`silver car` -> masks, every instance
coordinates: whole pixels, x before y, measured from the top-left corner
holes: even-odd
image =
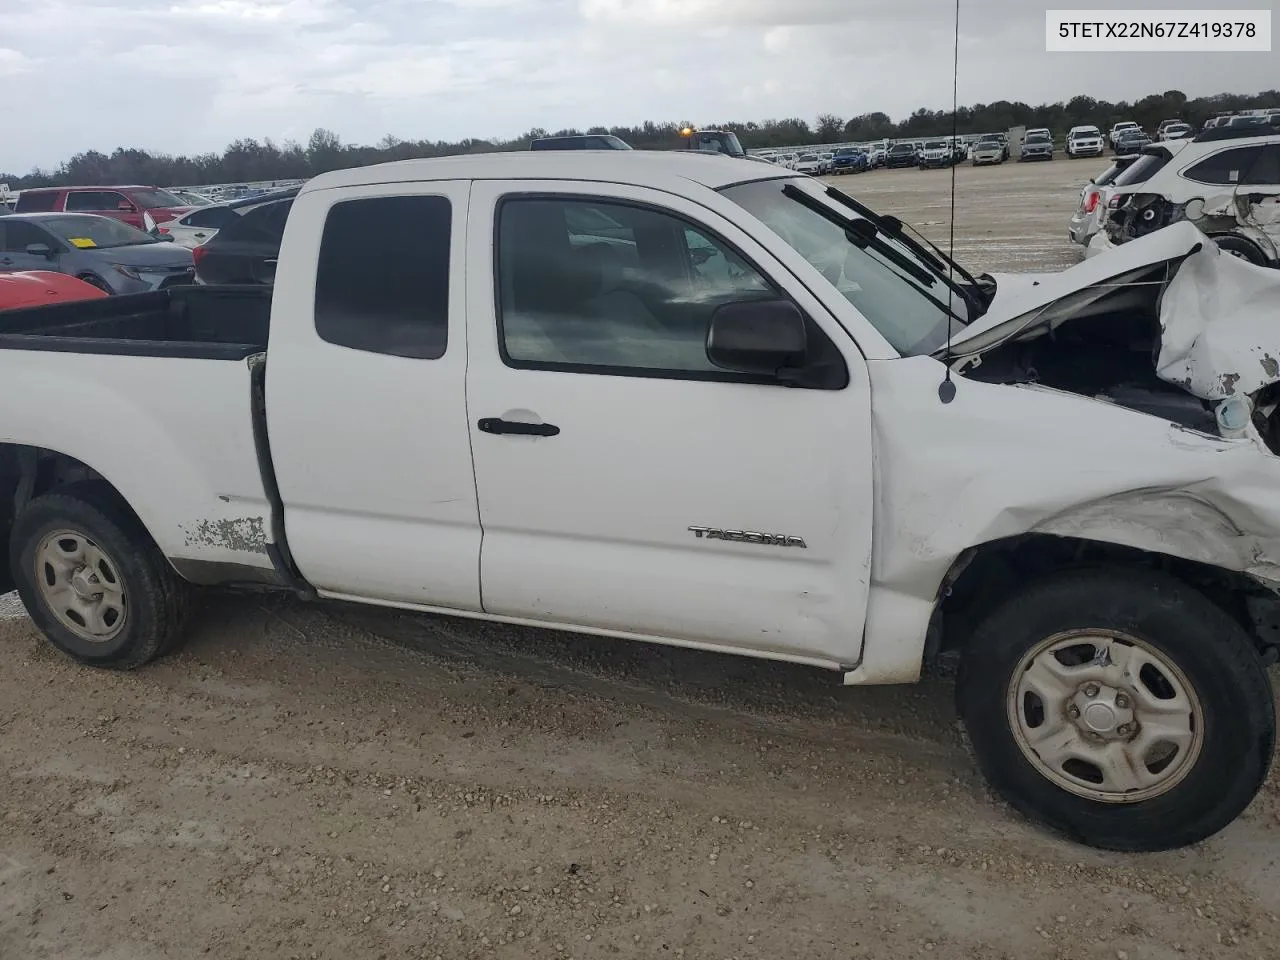
[[[1069,223],[1069,237],[1075,243],[1087,246],[1093,236],[1102,229],[1107,213],[1112,184],[1118,175],[1133,162],[1133,158],[1123,157],[1117,159],[1104,173],[1090,180],[1081,191],[1079,204]]]
[[[172,242],[158,239],[118,220],[91,214],[59,213],[28,213],[0,217],[0,272],[44,270],[75,276],[111,294],[139,293],[194,282],[194,265],[191,251]]]
[[[1001,164],[1004,160],[1005,144],[997,138],[984,138],[975,144],[970,151],[970,158],[973,166],[985,164]]]

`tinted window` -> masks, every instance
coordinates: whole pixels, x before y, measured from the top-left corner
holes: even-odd
[[[199,228],[220,229],[234,220],[239,219],[239,215],[225,207],[207,207],[187,215],[179,221],[185,226]]]
[[[25,252],[27,246],[33,244],[44,244],[54,248],[60,246],[50,236],[33,224],[18,220],[7,219],[0,221],[0,250],[7,252]]]
[[[702,374],[710,379],[737,378],[711,365],[705,350],[711,315],[720,304],[734,301],[775,298],[779,294],[754,268],[720,240],[669,214],[635,206],[585,199],[512,199],[503,203],[499,212],[498,253],[499,325],[504,358],[512,366],[561,368],[590,367],[600,372],[657,371]]]
[[[1262,148],[1261,154],[1253,164],[1248,174],[1241,182],[1251,185],[1268,186],[1272,187],[1280,185],[1280,144],[1271,144]]]
[[[44,212],[53,211],[59,194],[57,191],[37,192],[24,191],[19,194],[15,208],[17,212]]]
[[[1120,187],[1141,184],[1147,182],[1152,176],[1166,165],[1170,158],[1163,150],[1155,153],[1142,154],[1121,172],[1113,182],[1115,186]]]
[[[1244,181],[1250,168],[1261,153],[1261,147],[1254,146],[1231,149],[1211,155],[1193,166],[1185,172],[1184,177],[1201,183],[1220,185],[1237,184]]]
[[[340,202],[331,207],[324,229],[317,270],[315,305],[316,332],[327,342],[360,350],[421,359],[435,359],[444,355],[447,343],[450,257],[451,205],[447,198],[431,196],[365,198]]]
[[[124,196],[114,191],[73,191],[68,193],[64,207],[68,211],[90,211],[117,210],[122,202],[128,202]]]
[[[292,200],[285,200],[257,206],[240,215],[221,229],[217,239],[224,241],[253,242],[278,245],[282,238],[284,226]]]

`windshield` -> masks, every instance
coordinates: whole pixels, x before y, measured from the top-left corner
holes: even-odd
[[[819,158],[814,154],[805,154],[800,157],[800,162],[813,161]]]
[[[892,153],[905,153],[914,151],[914,146],[910,144],[895,144],[890,151]]]
[[[63,215],[55,217],[42,218],[38,222],[61,239],[80,249],[103,249],[160,242],[146,233],[115,219],[93,215]]]
[[[942,142],[929,142],[925,144],[925,149],[946,149],[947,145]]]
[[[1040,143],[1049,141],[1050,137],[1046,134],[1040,133],[1035,133],[1028,135],[1026,143]]]
[[[820,186],[809,186],[802,179],[756,181],[726,188],[720,192],[755,216],[824,275],[849,302],[862,313],[891,344],[904,355],[926,355],[946,342],[949,317],[942,304],[950,302],[962,325],[969,316],[967,304],[953,295],[940,278],[915,276],[878,251],[852,243],[844,230],[783,190],[800,190],[848,221],[861,219],[848,208],[830,203]],[[922,262],[907,246],[882,233],[878,239],[915,264]]]
[[[1002,142],[997,139],[986,139],[979,142],[976,146],[980,149],[1000,149],[1002,146]]]
[[[207,198],[200,195],[184,191],[179,191],[177,195],[185,205],[198,206],[210,205],[211,201]]]
[[[168,191],[160,189],[135,189],[130,192],[134,200],[142,208],[160,208],[185,206],[190,205]]]

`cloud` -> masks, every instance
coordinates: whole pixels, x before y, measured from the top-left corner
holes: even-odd
[[[34,165],[51,166],[80,150],[134,146],[174,153],[215,152],[237,137],[306,138],[317,125],[336,131],[346,142],[374,143],[388,132],[404,139],[511,136],[528,129],[678,119],[703,123],[833,113],[846,117],[879,109],[899,118],[918,107],[942,108],[950,103],[954,0],[478,0],[44,0],[6,7],[0,65],[9,109],[0,148],[0,169],[19,173]],[[1117,101],[1175,87],[1193,95],[1276,87],[1280,54],[1205,55],[1045,54],[1043,9],[1018,0],[963,0],[960,93],[962,103],[1015,98],[1037,103],[1085,93]]]

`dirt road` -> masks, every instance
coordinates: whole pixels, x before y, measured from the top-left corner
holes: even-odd
[[[0,618],[0,960],[158,960],[162,958],[757,958],[1017,958],[1275,958],[1280,945],[1280,797],[1274,777],[1241,822],[1195,850],[1141,857],[1102,854],[1050,838],[989,797],[959,735],[945,677],[911,688],[844,690],[821,671],[667,649],[360,608],[251,597],[213,597],[183,653],[125,676],[77,668],[48,648],[20,614]],[[961,203],[961,230],[982,268],[1009,269],[1026,245],[1042,242],[1040,268],[1070,261],[1061,202],[1092,169],[1060,162],[1030,169],[959,171],[962,177],[992,173],[990,194],[1043,195],[1009,212],[982,202]],[[912,217],[934,206],[947,174],[902,171],[840,180],[876,206]]]

